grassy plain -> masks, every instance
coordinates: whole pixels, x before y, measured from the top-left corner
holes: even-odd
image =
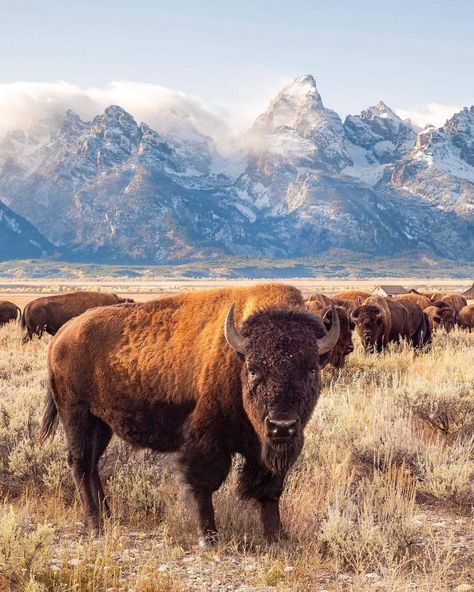
[[[324,369],[322,395],[306,433],[305,450],[290,476],[282,503],[282,517],[288,536],[286,541],[269,548],[262,538],[256,508],[235,499],[233,474],[215,498],[222,543],[214,551],[198,550],[194,522],[182,500],[186,495],[171,457],[133,450],[114,438],[101,465],[113,511],[104,536],[97,540],[84,533],[74,489],[66,462],[62,432],[42,448],[33,442],[42,411],[48,337],[21,347],[18,326],[12,323],[0,330],[0,590],[37,592],[49,590],[166,592],[195,591],[354,591],[474,591],[474,335],[459,331],[438,334],[429,353],[416,354],[405,345],[394,347],[385,355],[366,356],[358,343],[344,370]],[[21,305],[43,290],[20,292],[12,285],[0,298],[10,298]],[[122,290],[147,300],[166,287],[153,285],[146,293],[132,284]],[[302,289],[340,290],[354,283],[306,283]],[[432,283],[431,288],[465,289],[470,282]]]

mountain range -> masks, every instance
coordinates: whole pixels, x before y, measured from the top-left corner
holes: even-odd
[[[222,156],[213,140],[185,121],[160,132],[136,121],[129,112],[114,104],[87,123],[70,109],[62,118],[45,118],[29,129],[11,131],[0,139],[0,259],[51,256],[97,262],[160,263],[238,256],[281,258],[313,257],[334,247],[374,256],[388,256],[414,252],[455,259],[474,260],[474,107],[462,109],[440,128],[429,126],[420,131],[409,121],[402,121],[383,101],[343,120],[324,105],[313,77],[305,74],[283,88],[242,137],[240,150]]]

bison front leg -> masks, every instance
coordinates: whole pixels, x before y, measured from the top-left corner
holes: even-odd
[[[199,545],[204,548],[209,548],[217,543],[217,531],[212,496],[219,488],[226,478],[230,468],[231,456],[224,443],[213,437],[213,433],[202,434],[197,430],[187,435],[186,441],[183,447],[180,462],[185,479],[189,487],[195,503],[200,534]]]
[[[238,486],[239,495],[243,499],[254,499],[258,501],[260,505],[260,511],[264,535],[268,542],[272,543],[282,539],[282,528],[280,516],[279,503],[283,488],[285,474],[272,474],[258,463],[247,459],[240,471]]]
[[[280,540],[282,536],[282,528],[279,507],[279,497],[276,499],[264,499],[260,500],[261,508],[261,517],[265,539],[270,543],[276,542]]]

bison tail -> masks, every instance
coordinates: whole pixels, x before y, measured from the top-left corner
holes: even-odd
[[[19,307],[15,305],[18,312],[18,314],[17,319],[21,326],[22,315],[22,311]]]
[[[58,411],[55,402],[54,402],[52,385],[50,384],[48,388],[46,399],[46,405],[43,416],[40,432],[37,439],[39,444],[44,444],[47,439],[53,438],[58,426]]]

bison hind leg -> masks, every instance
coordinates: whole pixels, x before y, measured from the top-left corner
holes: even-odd
[[[100,419],[95,417],[95,425],[93,439],[92,464],[93,468],[91,476],[91,485],[93,494],[100,511],[104,516],[109,517],[110,515],[110,509],[103,487],[98,469],[98,464],[102,455],[105,451],[111,439],[113,432],[109,425]]]
[[[98,418],[94,416],[86,409],[76,409],[62,410],[61,417],[65,432],[68,448],[68,463],[71,469],[76,486],[80,495],[86,522],[98,535],[101,531],[101,518],[100,513],[101,505],[106,512],[105,498],[97,468],[97,464],[111,437],[106,430],[104,426],[111,429]]]

